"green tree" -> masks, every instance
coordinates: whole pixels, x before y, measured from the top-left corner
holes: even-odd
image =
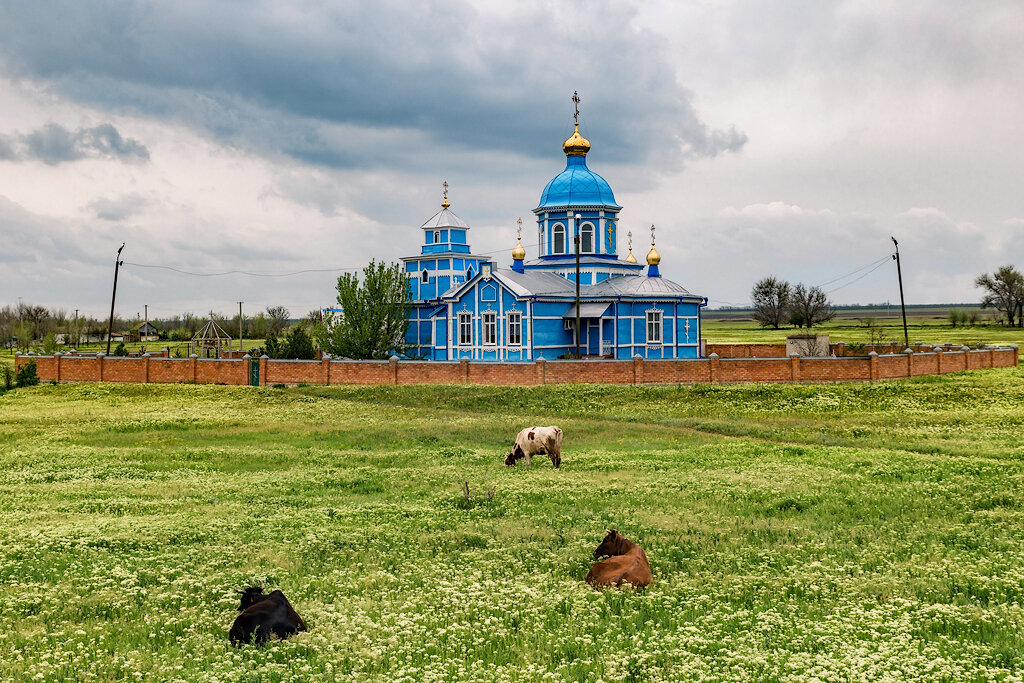
[[[1024,276],[1011,265],[1001,266],[994,274],[984,274],[977,277],[974,284],[986,291],[981,302],[982,308],[995,308],[1005,316],[1008,325],[1012,327],[1021,318],[1024,305]]]
[[[276,335],[273,331],[269,331],[265,341],[265,353],[270,358],[280,358],[283,351],[284,351],[282,343],[278,339]]]
[[[17,372],[15,379],[15,383],[18,388],[38,385],[40,380],[37,371],[37,365],[35,360],[30,360],[21,367]]]
[[[282,358],[306,360],[310,360],[314,359],[316,355],[312,339],[306,331],[302,324],[293,327],[288,333],[282,341],[278,343],[278,355],[274,357]]]
[[[411,302],[411,297],[406,278],[400,264],[371,261],[363,270],[361,279],[355,274],[347,273],[337,279],[337,301],[343,313],[325,317],[324,323],[317,327],[317,336],[321,347],[333,355],[355,359],[384,359],[395,353],[404,353],[409,348],[405,341]]]
[[[752,317],[763,327],[771,327],[778,330],[783,323],[787,321],[790,315],[790,306],[792,295],[792,289],[788,282],[779,279],[773,276],[768,276],[757,282],[754,286],[751,295],[754,310]]]
[[[129,355],[126,347],[123,341],[119,342],[112,353],[112,356],[125,357]]]

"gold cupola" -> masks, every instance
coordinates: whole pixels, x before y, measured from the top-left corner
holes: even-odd
[[[646,259],[649,266],[659,266],[661,257],[655,247],[655,226],[651,225],[651,234],[652,238],[650,251],[648,253]]]
[[[578,132],[579,125],[576,121],[574,132],[563,144],[563,151],[568,156],[578,155],[579,156],[586,156],[591,147],[591,143]]]
[[[627,234],[628,240],[628,246],[629,250],[627,255],[624,260],[627,262],[635,264],[637,263],[636,257],[632,254],[632,234],[630,230]]]
[[[517,221],[517,243],[513,250],[512,254],[513,260],[522,261],[526,255],[525,249],[521,243],[521,236],[522,220],[520,217]]]

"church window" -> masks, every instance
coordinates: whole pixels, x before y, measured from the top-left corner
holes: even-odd
[[[565,230],[564,226],[560,224],[556,224],[552,229],[553,247],[552,254],[565,254]]]
[[[467,281],[473,278],[473,276],[474,276],[472,267],[468,268],[467,267],[466,276]]]
[[[646,340],[648,344],[662,344],[663,323],[662,318],[662,311],[658,310],[650,310],[646,312],[647,331]]]
[[[463,312],[458,315],[459,329],[459,345],[472,345],[472,314],[469,312]]]
[[[421,282],[425,284],[429,283],[429,273],[427,269],[424,269],[421,274]]]
[[[507,342],[509,346],[521,346],[522,342],[522,313],[518,311],[512,311],[507,314],[508,333],[507,338]]]
[[[495,345],[497,342],[496,327],[496,312],[491,311],[482,313],[483,340],[483,344],[488,345]]]
[[[439,231],[434,231],[433,240],[434,244],[439,244],[441,241],[441,232]]]
[[[594,253],[594,226],[589,223],[584,223],[581,228],[581,253]]]

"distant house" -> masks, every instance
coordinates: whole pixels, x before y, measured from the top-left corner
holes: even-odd
[[[154,341],[159,341],[159,332],[152,323],[147,321],[140,324],[137,333],[138,340],[143,342]]]

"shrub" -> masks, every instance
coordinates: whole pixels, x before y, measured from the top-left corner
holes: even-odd
[[[37,371],[36,360],[31,360],[26,363],[17,372],[15,379],[15,383],[17,387],[24,387],[39,385],[39,377]]]
[[[123,341],[119,342],[112,354],[113,356],[117,356],[122,357],[128,356],[128,352],[125,345]]]
[[[11,367],[4,365],[0,367],[0,390],[6,391],[12,389],[14,386],[14,373]]]

